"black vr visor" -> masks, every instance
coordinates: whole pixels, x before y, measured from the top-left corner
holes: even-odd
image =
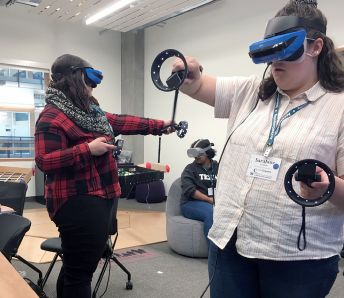
[[[306,31],[298,29],[296,28],[310,28],[315,29],[325,34],[326,34],[326,26],[319,22],[300,17],[292,16],[282,16],[271,19],[267,24],[264,36],[264,40],[254,43],[250,47],[249,55],[255,64],[266,63],[278,60],[288,61],[292,62],[300,58],[304,53],[304,42],[306,38]]]
[[[54,82],[56,82],[62,78],[63,76],[67,76],[71,74],[80,69],[83,70],[84,76],[84,80],[87,85],[93,88],[96,88],[98,84],[100,84],[103,78],[102,72],[98,70],[94,70],[91,64],[86,61],[84,61],[63,71],[59,73],[55,73],[51,75],[52,78]]]

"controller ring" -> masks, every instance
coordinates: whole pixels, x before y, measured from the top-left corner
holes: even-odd
[[[318,206],[326,202],[332,195],[334,191],[335,187],[335,178],[333,173],[329,167],[325,164],[319,161],[312,159],[305,159],[295,163],[290,167],[285,176],[284,182],[284,186],[287,193],[290,198],[296,203],[303,206],[308,207],[313,207]],[[329,180],[329,185],[327,190],[322,196],[317,199],[307,200],[303,198],[294,191],[292,184],[292,179],[294,174],[301,166],[306,164],[313,164],[320,167],[327,173]]]
[[[158,54],[153,62],[151,69],[151,77],[154,84],[158,89],[162,91],[169,92],[175,90],[176,90],[182,85],[184,81],[187,76],[187,63],[185,58],[179,51],[172,49],[167,49]],[[164,84],[161,80],[160,75],[161,67],[164,62],[171,57],[175,57],[179,58],[183,61],[185,69],[183,76],[178,84],[170,87],[165,85]]]

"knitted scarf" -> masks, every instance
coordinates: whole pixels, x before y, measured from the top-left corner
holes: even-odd
[[[62,92],[56,89],[48,87],[46,91],[45,101],[49,104],[53,104],[57,106],[66,116],[79,126],[88,130],[96,132],[107,135],[111,135],[108,119],[107,117],[94,109],[87,113],[83,111],[74,105],[71,100],[66,97]]]

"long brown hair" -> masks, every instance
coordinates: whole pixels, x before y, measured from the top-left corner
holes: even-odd
[[[84,82],[82,75],[82,70],[80,69],[73,73],[66,76],[63,76],[56,81],[50,80],[49,87],[56,89],[60,91],[65,94],[65,96],[71,100],[75,106],[82,110],[89,109],[90,104],[99,105],[98,101],[93,97],[89,97]],[[64,54],[56,59],[52,65],[51,70],[52,74],[61,73],[85,60],[81,58],[73,55],[68,54]]]
[[[335,49],[333,41],[323,33],[317,30],[305,27],[307,34],[307,37],[314,39],[321,38],[324,42],[322,50],[318,57],[317,70],[317,76],[322,87],[327,90],[334,93],[339,93],[344,91],[344,71],[343,66]],[[322,23],[326,26],[327,24],[327,20],[323,13],[317,8],[317,1],[315,0],[302,1],[298,0],[290,0],[288,4],[280,10],[277,13],[275,17],[284,16],[295,16],[302,17]],[[275,92],[278,87],[270,71],[269,76],[261,82],[258,95],[263,100],[270,98]],[[307,40],[309,45],[315,41]]]

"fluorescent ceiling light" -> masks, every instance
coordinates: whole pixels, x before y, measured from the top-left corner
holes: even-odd
[[[120,9],[125,6],[136,0],[122,0],[112,5],[100,12],[86,20],[86,25],[88,25],[110,14],[115,11]]]

